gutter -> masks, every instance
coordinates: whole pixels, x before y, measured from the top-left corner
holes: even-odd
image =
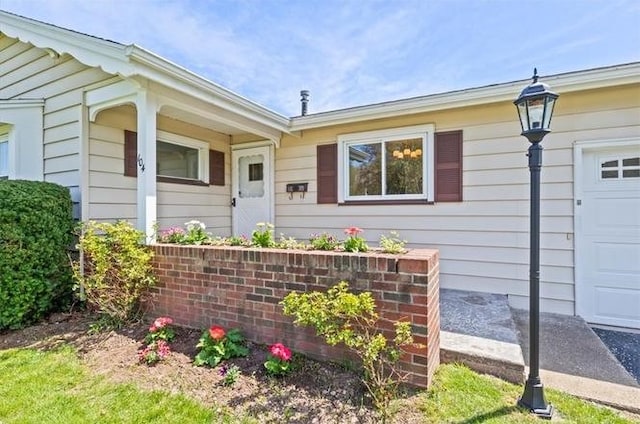
[[[358,121],[388,118],[410,114],[414,114],[507,101],[513,101],[523,86],[529,83],[530,79],[490,85],[480,87],[453,91],[387,102],[307,115],[291,118],[291,132],[336,125],[352,123]],[[543,77],[545,81],[552,85],[555,91],[561,93],[590,89],[602,88],[617,85],[640,83],[640,61],[627,64],[581,71],[558,74]]]

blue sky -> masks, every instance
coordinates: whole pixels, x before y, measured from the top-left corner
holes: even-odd
[[[640,60],[640,0],[540,0],[234,0],[0,0],[0,9],[127,44],[134,43],[189,69],[241,95],[287,116],[299,115],[299,90],[311,90],[310,113],[529,78],[535,65],[545,75],[630,62]]]

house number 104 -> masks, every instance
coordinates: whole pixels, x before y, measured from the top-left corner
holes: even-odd
[[[137,157],[137,162],[138,166],[143,174],[145,170],[145,166],[144,161],[141,155],[139,153]]]

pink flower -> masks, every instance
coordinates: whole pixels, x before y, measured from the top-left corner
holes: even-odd
[[[224,329],[222,327],[213,325],[209,330],[209,334],[213,340],[218,341],[222,340],[225,337],[226,333]]]
[[[283,361],[288,361],[290,360],[292,355],[291,350],[287,348],[287,347],[280,343],[277,343],[270,346],[269,350],[272,356],[279,359]]]
[[[155,324],[155,323],[149,327],[149,332],[153,333],[157,331],[158,329],[158,328]]]
[[[154,326],[158,329],[164,328],[165,326],[170,325],[174,322],[173,321],[170,317],[158,317],[154,322],[153,326]]]
[[[165,341],[160,339],[157,343],[157,350],[158,354],[161,359],[166,358],[170,353],[170,348],[169,344]]]
[[[351,227],[349,227],[344,230],[345,234],[349,236],[357,236],[358,234],[363,232],[363,230],[357,227],[353,226]]]

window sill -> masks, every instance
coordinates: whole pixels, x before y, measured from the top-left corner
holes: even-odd
[[[209,186],[209,184],[199,180],[194,180],[178,178],[162,176],[157,176],[157,182],[171,183],[178,184],[190,185],[203,186]]]
[[[430,201],[426,199],[400,199],[396,200],[391,199],[387,200],[354,200],[339,202],[338,206],[366,205],[432,205],[436,203],[434,201]]]

